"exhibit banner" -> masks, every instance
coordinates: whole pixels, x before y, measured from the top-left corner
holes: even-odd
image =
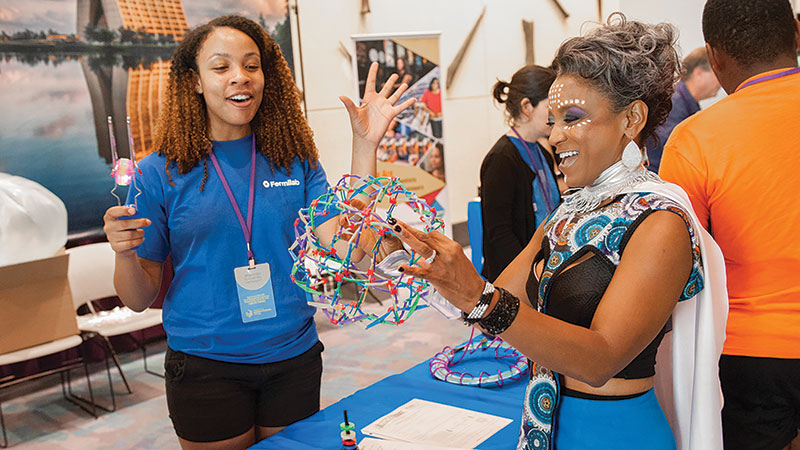
[[[363,97],[369,67],[373,62],[378,62],[377,87],[379,91],[393,73],[398,75],[397,86],[405,82],[409,87],[397,103],[413,98],[417,100],[414,106],[400,113],[390,125],[377,150],[378,176],[397,177],[407,189],[426,201],[444,221],[447,235],[452,236],[448,211],[449,205],[444,162],[443,119],[442,103],[444,84],[441,78],[439,42],[440,33],[407,33],[387,35],[353,35],[354,55],[353,61],[358,99]],[[394,215],[413,226],[421,223],[409,208],[402,208]]]

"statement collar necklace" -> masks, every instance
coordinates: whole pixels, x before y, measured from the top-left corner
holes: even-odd
[[[562,213],[569,214],[579,212],[588,212],[597,208],[605,201],[615,197],[627,188],[646,181],[659,181],[660,178],[640,165],[634,168],[629,168],[623,165],[622,161],[618,161],[603,171],[591,185],[580,188],[568,190],[560,209]]]

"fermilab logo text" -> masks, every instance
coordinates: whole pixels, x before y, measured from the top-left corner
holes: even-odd
[[[285,181],[270,181],[266,180],[262,183],[265,188],[276,187],[284,187],[299,186],[300,184],[299,180],[295,179],[290,179]]]

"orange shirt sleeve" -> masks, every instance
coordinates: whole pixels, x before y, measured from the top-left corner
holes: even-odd
[[[659,170],[659,176],[664,180],[678,185],[686,191],[696,214],[701,224],[710,232],[710,224],[709,220],[710,212],[709,207],[708,178],[707,165],[703,162],[701,144],[685,122],[674,129],[664,147],[661,163]]]

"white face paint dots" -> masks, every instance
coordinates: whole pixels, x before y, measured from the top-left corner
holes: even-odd
[[[549,107],[552,109],[557,103],[561,101],[561,92],[565,84],[561,83],[552,85],[549,94]]]
[[[550,110],[566,107],[570,107],[567,112],[568,124],[564,126],[564,130],[570,130],[577,127],[581,127],[591,123],[591,119],[580,119],[587,114],[578,106],[587,104],[585,99],[573,98],[562,98],[562,92],[564,87],[563,83],[551,85],[548,98]]]
[[[570,130],[577,127],[581,127],[588,124],[589,123],[591,123],[591,119],[586,119],[579,122],[570,124],[565,126],[564,127],[565,130]]]

